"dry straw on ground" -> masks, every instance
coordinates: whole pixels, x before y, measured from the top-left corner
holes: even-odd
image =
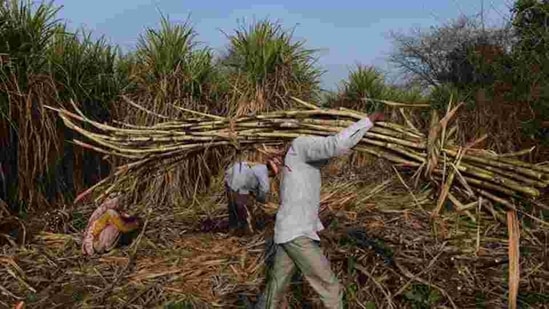
[[[423,308],[427,307],[466,308],[479,306],[496,307],[531,304],[536,308],[548,301],[547,228],[542,212],[548,209],[537,200],[548,181],[548,168],[473,148],[475,143],[461,147],[451,142],[458,128],[450,126],[453,108],[439,121],[435,116],[430,131],[423,133],[409,124],[378,123],[356,149],[383,158],[395,167],[383,181],[372,181],[377,175],[344,175],[337,179],[327,179],[323,188],[321,218],[327,227],[322,236],[322,245],[346,290],[346,302],[352,308]],[[176,208],[163,204],[133,205],[133,211],[149,209],[143,234],[129,249],[117,250],[101,258],[82,259],[79,250],[80,234],[43,234],[20,249],[3,249],[0,292],[7,297],[1,304],[8,305],[22,299],[44,308],[94,306],[109,303],[116,307],[147,307],[171,304],[187,304],[194,307],[231,307],[237,305],[239,293],[254,298],[262,289],[269,259],[275,203],[256,211],[255,217],[265,226],[254,234],[239,239],[226,236],[224,223],[226,208],[221,186],[214,182],[210,192]],[[302,102],[307,110],[285,111],[228,119],[205,114],[148,127],[126,125],[112,126],[93,122],[78,111],[57,110],[67,126],[85,136],[89,141],[75,141],[82,146],[108,155],[128,158],[130,162],[93,189],[98,193],[97,200],[110,191],[129,189],[128,185],[153,172],[162,172],[181,161],[207,151],[231,147],[243,149],[294,138],[300,134],[329,135],[365,116],[352,110],[327,110]],[[304,283],[297,283],[287,301],[292,305],[318,304],[317,295]]]
[[[106,256],[83,259],[79,252],[80,234],[40,234],[34,242],[21,249],[4,249],[0,264],[2,306],[9,306],[21,298],[36,308],[52,308],[95,307],[109,303],[114,307],[139,308],[178,304],[198,308],[235,308],[239,303],[238,294],[247,295],[252,301],[263,288],[266,268],[269,262],[269,244],[272,238],[272,221],[276,206],[256,210],[256,217],[264,217],[267,225],[255,234],[239,238],[227,236],[221,226],[226,220],[226,208],[223,193],[214,191],[198,199],[201,203],[192,209],[202,220],[187,216],[188,205],[173,209],[157,207],[147,217],[147,226],[141,239],[129,248],[115,250]],[[355,183],[331,178],[322,193],[321,219],[328,228],[322,234],[322,245],[346,291],[346,301],[350,308],[369,308],[374,304],[379,308],[423,308],[427,307],[470,308],[478,305],[501,308],[507,304],[507,264],[514,263],[507,258],[508,240],[505,226],[481,212],[474,212],[475,224],[464,214],[455,213],[444,217],[434,234],[428,210],[435,209],[429,191],[413,190],[413,197],[396,175],[389,177],[381,184],[360,185],[365,178],[358,174]],[[539,302],[532,307],[538,307],[547,295],[548,271],[544,261],[546,233],[541,227],[521,228],[521,252],[528,252],[528,258],[520,261],[519,304]],[[321,309],[316,295],[305,282],[296,280],[287,296],[288,304],[299,307],[308,304]]]

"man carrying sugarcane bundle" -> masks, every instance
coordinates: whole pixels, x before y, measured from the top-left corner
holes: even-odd
[[[249,200],[249,195],[253,194],[258,202],[265,203],[270,187],[269,177],[277,176],[280,163],[280,159],[273,157],[267,160],[266,164],[257,164],[253,165],[244,161],[235,163],[226,170],[225,175],[225,185],[228,201],[229,223],[229,230],[238,234],[244,233],[247,225],[251,225],[247,207]]]
[[[359,142],[375,122],[383,119],[383,114],[375,113],[346,128],[337,134],[328,137],[302,136],[293,140],[285,156],[280,191],[281,204],[276,216],[274,241],[276,245],[276,250],[273,267],[270,271],[267,286],[256,307],[261,308],[277,308],[288,284],[295,271],[299,269],[312,287],[318,293],[323,304],[328,308],[343,308],[341,287],[320,247],[320,240],[317,233],[324,229],[318,215],[320,200],[321,174],[320,169],[327,164],[329,159],[346,154]]]

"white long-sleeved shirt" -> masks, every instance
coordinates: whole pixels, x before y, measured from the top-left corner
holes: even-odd
[[[263,204],[266,200],[266,196],[270,189],[270,185],[267,166],[263,164],[259,164],[251,166],[246,162],[238,162],[227,169],[225,173],[225,183],[233,190],[241,194],[248,194],[252,191],[255,195],[257,200]]]
[[[317,233],[324,228],[318,216],[320,201],[321,175],[320,168],[325,165],[329,159],[346,154],[362,139],[364,135],[374,124],[366,117],[334,135],[325,137],[309,136],[302,136],[294,139],[285,157],[285,165],[283,169],[280,193],[281,204],[276,216],[274,241],[278,244],[287,242],[301,236],[305,236],[315,240],[320,240]]]

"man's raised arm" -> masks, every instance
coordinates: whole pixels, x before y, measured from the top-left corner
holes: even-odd
[[[299,152],[303,155],[306,162],[311,162],[330,159],[331,158],[343,155],[350,151],[363,137],[366,132],[373,126],[373,122],[383,119],[383,114],[375,113],[368,117],[356,122],[335,135],[319,138],[314,138],[303,140],[303,144],[298,146],[300,148]]]

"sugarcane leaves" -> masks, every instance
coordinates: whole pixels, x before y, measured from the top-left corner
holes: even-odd
[[[438,122],[438,114],[436,110],[432,110],[431,124],[427,140],[428,164],[427,162],[426,176],[431,174],[436,167],[438,163],[438,159],[440,152],[440,150],[444,144],[444,137],[446,128],[449,122],[453,117],[457,111],[464,103],[462,102],[457,105],[457,106],[450,110],[451,103],[449,105],[448,110],[445,116]],[[439,140],[439,135],[440,133],[442,136]]]
[[[425,171],[425,176],[429,176],[435,168],[437,166],[439,153],[438,152],[438,148],[436,144],[437,140],[436,137],[440,128],[439,123],[439,118],[438,114],[435,110],[431,110],[431,119],[430,130],[427,139],[427,150],[428,156],[427,165]]]
[[[437,205],[433,213],[433,216],[437,216],[442,208],[443,205],[447,197],[454,179],[457,170],[457,166],[459,166],[464,150],[460,148],[457,158],[456,158],[449,175],[446,179],[445,183],[441,190],[441,192],[437,201]]]

